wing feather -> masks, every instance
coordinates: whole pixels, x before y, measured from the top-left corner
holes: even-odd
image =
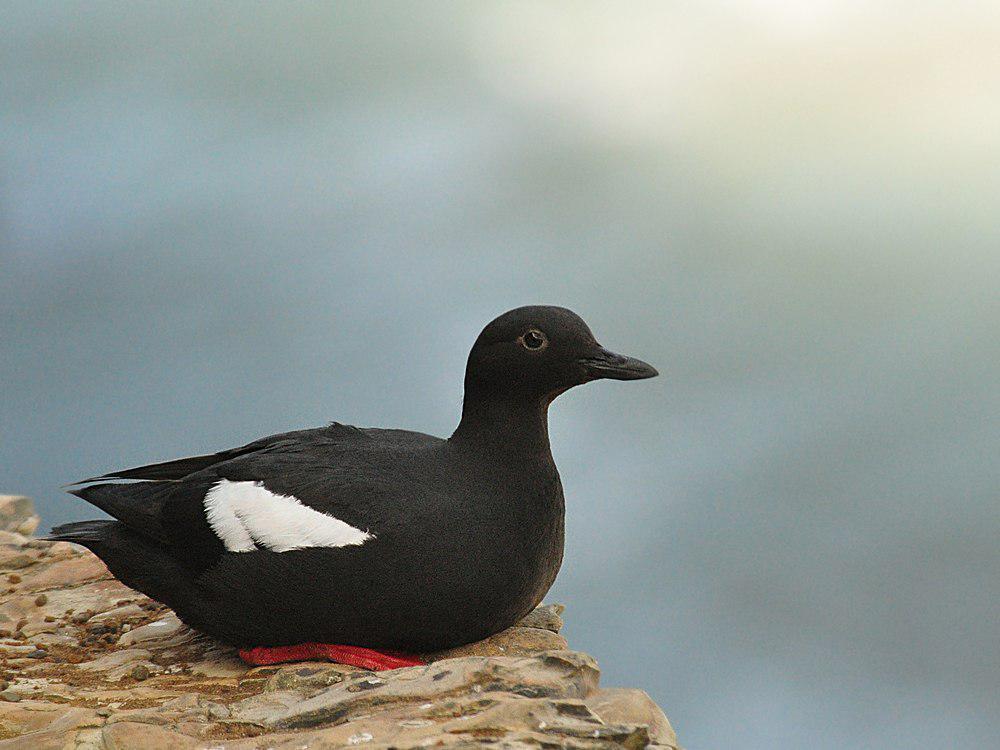
[[[362,429],[334,422],[326,427],[282,433],[262,438],[242,446],[214,453],[188,457],[110,472],[103,475],[83,479],[69,484],[64,487],[116,480],[177,481],[195,473],[227,461],[256,453],[290,448],[300,443],[321,440],[342,440],[368,436]]]

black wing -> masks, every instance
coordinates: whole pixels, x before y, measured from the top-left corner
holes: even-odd
[[[189,457],[111,472],[71,483],[66,487],[112,480],[132,480],[175,481],[220,463],[243,456],[292,446],[299,442],[310,442],[315,440],[348,439],[365,435],[364,431],[355,427],[334,422],[327,427],[286,432],[265,437],[239,447],[225,450],[215,453]]]
[[[363,429],[335,423],[327,427],[279,434],[219,453],[110,473],[96,479],[112,479],[70,491],[88,501],[143,535],[179,552],[178,562],[195,573],[208,568],[223,551],[222,539],[210,528],[203,503],[209,490],[222,480],[259,483],[270,492],[295,497],[300,503],[363,530],[376,525],[381,528],[398,522],[383,501],[400,496],[398,482],[406,472],[407,456],[423,447],[442,442],[439,438],[407,431]],[[115,479],[141,479],[146,481],[116,483]]]

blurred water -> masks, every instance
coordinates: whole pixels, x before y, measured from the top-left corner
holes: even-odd
[[[551,432],[569,503],[567,560],[551,598],[567,602],[570,642],[600,658],[607,683],[642,686],[664,706],[688,748],[987,747],[998,739],[998,526],[1000,188],[1000,11],[983,6],[756,2],[686,5],[377,3],[230,5],[2,3],[0,11],[0,490],[34,495],[47,524],[94,515],[57,486],[104,470],[225,447],[276,431],[335,420],[448,434],[458,417],[465,353],[483,323],[507,308],[533,302],[564,304],[584,315],[604,344],[654,362],[664,376],[646,384],[599,383],[564,395],[553,408]]]

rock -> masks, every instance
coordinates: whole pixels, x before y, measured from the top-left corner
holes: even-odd
[[[0,603],[0,750],[41,750],[71,747],[81,750],[191,750],[218,747],[235,750],[365,747],[524,748],[676,748],[676,736],[659,707],[642,690],[598,687],[599,669],[590,656],[571,650],[561,634],[562,605],[542,605],[515,626],[477,643],[425,656],[427,665],[376,673],[337,664],[314,662],[251,668],[241,662],[234,650],[188,628],[168,609],[119,584],[89,552],[73,545],[32,540],[24,535],[38,523],[23,499],[11,504],[0,499],[0,557],[0,572],[13,590]]]
[[[171,614],[163,618],[142,626],[131,629],[121,635],[117,642],[122,646],[128,646],[149,641],[163,641],[184,631],[186,627],[175,615]]]
[[[117,604],[114,609],[94,614],[88,621],[96,623],[120,622],[136,616],[142,616],[145,610],[133,603],[127,603],[123,605]],[[132,627],[125,622],[122,629],[127,631]]]
[[[542,651],[568,649],[568,644],[563,637],[553,632],[532,627],[523,627],[519,624],[479,642],[432,654],[429,657],[436,660],[474,655],[497,656],[516,656],[532,654]]]
[[[555,633],[559,633],[563,625],[563,621],[561,615],[565,609],[563,605],[559,604],[540,605],[525,617],[519,624],[522,627],[536,628],[546,630]]]
[[[352,672],[355,668],[342,665],[320,663],[302,663],[291,665],[285,665],[268,678],[263,689],[268,692],[289,691],[296,691],[307,692],[313,690],[319,690],[343,682],[346,676]]]
[[[59,588],[71,586],[87,581],[111,577],[101,560],[91,555],[85,558],[72,558],[56,562],[48,566],[39,574],[33,575],[32,587],[38,589]]]
[[[28,497],[13,495],[0,495],[0,529],[27,536],[32,534],[38,526],[39,518],[34,512],[32,501]]]
[[[35,560],[32,556],[24,554],[16,554],[18,555],[13,555],[3,560],[2,563],[5,568],[15,570],[25,568],[32,564]]]
[[[677,741],[676,735],[669,721],[660,708],[644,691],[631,688],[604,688],[599,690],[589,699],[589,704],[604,721],[610,723],[627,723],[647,726],[651,740],[657,744],[676,747]]]
[[[496,692],[522,697],[584,697],[596,688],[599,674],[595,661],[587,655],[569,651],[543,653],[530,657],[469,657],[439,661],[424,667],[412,667],[385,673],[393,678],[365,676],[332,686],[304,700],[299,692],[291,691],[254,696],[233,706],[233,715],[236,720],[269,728],[302,728],[332,723],[339,724],[352,714],[369,714],[400,704],[424,704],[461,695],[487,697]]]
[[[205,743],[164,728],[136,722],[122,722],[108,725],[101,732],[102,746],[108,750],[135,750],[140,747],[146,750],[188,750],[195,747],[206,748]]]
[[[105,680],[119,680],[126,675],[130,675],[137,669],[143,669],[148,673],[152,671],[163,672],[164,668],[151,662],[153,655],[150,651],[136,648],[117,651],[110,651],[95,659],[76,664],[77,669],[100,673]]]

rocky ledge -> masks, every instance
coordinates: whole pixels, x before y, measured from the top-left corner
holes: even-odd
[[[642,690],[598,687],[599,670],[592,656],[570,650],[560,633],[562,606],[542,605],[516,626],[479,643],[428,656],[428,665],[375,673],[318,661],[248,669],[231,649],[184,626],[170,610],[115,581],[97,558],[80,547],[30,538],[39,522],[27,497],[0,496],[0,729],[0,748],[99,750],[263,749],[300,750],[361,745],[374,748],[463,747],[676,748],[676,737],[661,709]]]

